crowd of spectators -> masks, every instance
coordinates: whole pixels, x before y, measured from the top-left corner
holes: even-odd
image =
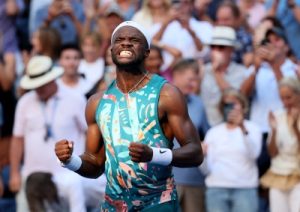
[[[53,211],[70,211],[75,212],[98,211],[103,200],[106,180],[104,176],[92,180],[86,179],[61,167],[55,159],[54,143],[63,138],[75,141],[77,154],[84,153],[86,124],[84,118],[86,100],[94,93],[105,90],[115,78],[115,66],[112,61],[110,49],[111,35],[116,26],[124,21],[132,20],[144,26],[151,38],[151,52],[144,65],[148,71],[163,76],[186,96],[189,114],[200,135],[205,156],[203,165],[193,168],[173,168],[181,210],[185,212],[199,211],[215,212],[219,211],[230,212],[300,212],[300,17],[300,0],[86,0],[0,0],[0,212]],[[32,79],[41,77],[46,70],[53,81],[44,85],[41,80],[33,84],[26,81],[26,77]],[[174,139],[174,149],[179,146]]]

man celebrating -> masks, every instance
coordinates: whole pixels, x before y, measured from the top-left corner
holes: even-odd
[[[117,67],[117,77],[104,94],[98,93],[94,95],[89,99],[86,109],[86,118],[88,126],[86,152],[81,156],[72,155],[73,143],[64,139],[57,143],[55,149],[56,154],[63,166],[72,170],[85,177],[95,178],[102,174],[104,169],[108,180],[106,191],[105,201],[102,207],[102,211],[147,211],[151,210],[168,211],[178,211],[177,196],[173,178],[171,172],[171,166],[186,167],[200,165],[203,159],[203,155],[198,134],[188,115],[185,100],[180,91],[157,75],[150,74],[144,68],[144,60],[149,54],[150,41],[149,37],[143,28],[135,22],[129,21],[120,24],[113,32],[111,41],[112,45],[111,50],[113,60]],[[173,145],[174,136],[182,147],[171,151]]]

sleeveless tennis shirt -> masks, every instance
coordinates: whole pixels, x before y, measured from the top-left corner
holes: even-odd
[[[158,115],[158,104],[161,88],[167,82],[163,78],[157,75],[153,75],[145,86],[138,90],[127,94],[122,93],[116,86],[116,80],[111,84],[103,96],[98,106],[96,113],[96,120],[103,137],[105,145],[106,153],[105,171],[107,179],[105,201],[102,206],[102,211],[133,211],[142,210],[160,204],[177,199],[177,194],[175,189],[171,166],[164,166],[147,163],[136,163],[131,160],[128,149],[130,142],[140,142],[152,147],[172,148],[172,145],[164,135],[160,126]]]

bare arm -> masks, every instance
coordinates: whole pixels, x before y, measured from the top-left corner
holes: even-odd
[[[1,63],[0,61],[0,87],[4,90],[9,90],[14,82],[16,76],[15,65],[15,57],[13,53],[6,53],[4,56],[4,63]]]
[[[273,113],[271,111],[269,114],[269,124],[271,128],[271,133],[270,133],[268,138],[269,140],[268,151],[272,159],[274,157],[278,154],[278,149],[276,143],[276,131],[277,125],[275,117]]]
[[[202,150],[199,136],[197,131],[189,117],[186,104],[186,100],[179,90],[167,83],[163,88],[161,92],[161,96],[159,104],[159,108],[165,111],[170,129],[173,134],[178,141],[181,147],[177,149],[173,150],[173,159],[171,165],[179,167],[197,166],[201,164],[203,160],[203,154]]]
[[[163,88],[160,95],[159,106],[159,113],[160,119],[167,119],[167,121],[162,121],[161,125],[164,130],[164,133],[171,143],[175,136],[181,146],[180,148],[172,150],[172,160],[170,165],[181,167],[187,167],[198,166],[202,163],[203,159],[203,154],[199,137],[198,133],[196,129],[191,121],[187,111],[187,108],[185,99],[179,90],[170,84],[166,84]],[[131,160],[135,162],[150,162],[153,158],[153,149],[147,145],[136,142],[131,142],[129,148],[129,155],[131,156]]]
[[[105,159],[104,145],[101,133],[96,122],[95,117],[95,113],[99,102],[101,98],[102,94],[96,94],[89,98],[86,108],[86,120],[88,125],[86,145],[86,150],[84,154],[80,156],[82,160],[81,167],[76,172],[82,176],[90,178],[96,178],[100,176],[104,171],[104,165],[106,158]],[[67,163],[70,158],[72,154],[72,146],[70,149],[70,142],[66,140],[62,140],[57,143],[55,147],[55,151],[57,156],[62,163]]]
[[[19,191],[19,190],[21,186],[21,177],[20,172],[21,162],[23,157],[24,149],[24,138],[22,137],[15,137],[15,135],[12,139],[12,141],[10,149],[10,169],[11,167],[10,173],[9,186],[11,191],[15,192]]]

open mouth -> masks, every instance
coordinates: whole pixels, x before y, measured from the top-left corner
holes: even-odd
[[[128,58],[132,56],[132,52],[130,51],[124,50],[120,52],[119,55],[120,56],[124,58]]]

